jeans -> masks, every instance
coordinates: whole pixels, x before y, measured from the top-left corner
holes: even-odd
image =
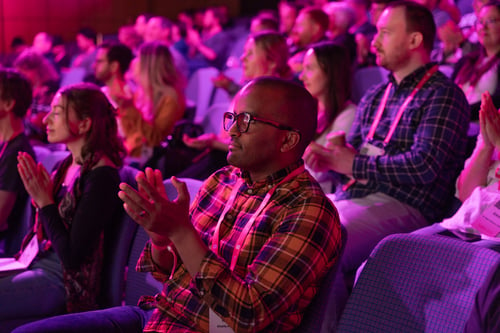
[[[143,331],[143,328],[151,316],[153,310],[144,310],[136,306],[122,306],[101,310],[70,314],[45,319],[18,327],[11,333],[57,333],[78,332],[82,333],[86,332],[91,333],[139,333]]]

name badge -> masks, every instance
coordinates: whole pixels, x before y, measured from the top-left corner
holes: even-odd
[[[221,319],[212,309],[209,309],[209,332],[212,333],[234,333],[234,331],[230,328],[228,324]]]
[[[500,236],[500,201],[497,201],[496,203],[486,208],[483,212],[471,225],[474,229],[479,231],[480,233],[490,237],[495,237]]]
[[[360,150],[360,154],[362,155],[369,156],[378,156],[383,155],[385,154],[385,150],[381,148],[377,147],[370,143],[366,142],[361,146]]]

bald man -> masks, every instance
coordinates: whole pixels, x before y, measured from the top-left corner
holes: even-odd
[[[59,331],[146,332],[159,331],[208,332],[211,325],[225,326],[237,332],[256,331],[283,332],[297,327],[323,276],[338,258],[341,234],[337,211],[304,167],[301,156],[315,134],[317,111],[315,100],[305,89],[287,81],[274,78],[261,78],[251,82],[241,90],[235,98],[234,111],[224,114],[224,128],[231,137],[228,155],[229,166],[218,171],[206,180],[188,211],[189,197],[185,184],[171,178],[180,195],[174,202],[167,199],[159,172],[149,169],[137,176],[140,193],[122,183],[119,195],[125,203],[128,214],[147,231],[150,238],[138,263],[139,270],[153,271],[153,276],[164,283],[163,292],[150,300],[149,304],[142,303],[137,307],[122,307],[90,313],[63,316],[24,326],[16,332],[52,332],[56,326]]]

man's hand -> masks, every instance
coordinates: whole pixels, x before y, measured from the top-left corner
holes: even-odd
[[[344,146],[334,145],[328,148],[322,146],[314,142],[311,142],[304,155],[304,159],[307,165],[314,171],[326,171],[331,170],[347,176],[352,176],[352,169],[354,158],[358,153],[352,146],[348,145]]]
[[[148,168],[143,172],[139,172],[136,178],[138,185],[138,192],[125,183],[120,184],[120,189],[119,196],[124,202],[124,207],[127,213],[140,225],[147,231],[150,236],[153,243],[159,246],[167,244],[169,239],[175,243],[176,237],[181,235],[186,228],[192,228],[189,218],[189,193],[185,183],[179,181],[174,177],[172,177],[172,182],[179,194],[175,200],[171,201],[167,198],[160,171]]]

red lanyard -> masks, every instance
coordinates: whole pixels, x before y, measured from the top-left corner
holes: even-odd
[[[270,189],[256,211],[249,220],[240,234],[237,240],[232,256],[230,267],[231,271],[234,271],[238,257],[242,249],[245,240],[256,219],[269,202],[273,194],[278,187],[278,186],[295,177],[304,171],[304,166],[302,166],[293,171],[277,184]],[[240,178],[236,183],[232,190],[230,197],[219,219],[213,235],[211,248],[214,253],[218,255],[219,247],[219,236],[221,224],[227,213],[233,206],[240,187],[244,181]]]
[[[383,142],[385,147],[392,137],[403,114],[403,113],[416,94],[430,78],[438,69],[438,64],[429,69],[417,85],[407,97],[399,109],[386,137]],[[376,129],[381,119],[386,106],[389,94],[392,87],[392,83],[389,83],[386,89],[380,104],[376,115],[366,139],[368,143],[373,139]]]

